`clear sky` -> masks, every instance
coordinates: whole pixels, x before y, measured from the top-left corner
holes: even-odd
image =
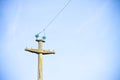
[[[72,0],[71,2],[60,15],[48,28],[45,32],[47,37],[46,42],[44,45],[45,49],[55,50],[56,54],[52,55],[44,56],[43,62],[44,80],[120,80],[120,23],[120,0]],[[38,55],[23,51],[27,47],[37,48],[37,41],[36,43],[34,35],[43,29],[67,2],[69,0],[0,0],[0,57],[0,80],[37,80],[37,56]],[[44,35],[40,34],[40,37]]]

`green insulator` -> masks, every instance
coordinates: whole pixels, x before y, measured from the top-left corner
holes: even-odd
[[[39,34],[36,34],[35,37],[38,38],[39,36]]]
[[[46,39],[46,36],[43,36],[42,39]]]

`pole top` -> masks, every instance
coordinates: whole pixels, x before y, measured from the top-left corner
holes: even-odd
[[[36,39],[37,42],[45,42],[45,40],[41,39]]]

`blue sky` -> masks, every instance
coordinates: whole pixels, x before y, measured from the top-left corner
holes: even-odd
[[[82,80],[119,80],[120,70],[120,59],[119,61],[120,53],[120,24],[120,8],[119,10],[120,0],[72,0],[71,2],[54,22],[49,26],[45,32],[47,38],[43,48],[57,51],[55,55],[44,56],[43,65],[44,76],[44,80]],[[44,1],[40,0],[1,0],[0,3],[0,37],[1,35],[0,44],[0,80],[33,80],[37,79],[37,55],[23,51],[27,47],[37,48],[37,44],[35,41],[34,35],[43,29],[67,2],[67,0],[48,0]],[[40,34],[40,37],[44,35]]]

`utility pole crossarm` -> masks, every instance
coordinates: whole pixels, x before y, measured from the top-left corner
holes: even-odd
[[[44,55],[51,54],[55,54],[55,52],[54,51],[46,50],[42,50],[30,48],[26,48],[25,51],[28,51],[33,53],[40,54],[40,53]]]
[[[24,50],[30,52],[35,53],[39,53],[39,50],[37,49],[27,48]]]

